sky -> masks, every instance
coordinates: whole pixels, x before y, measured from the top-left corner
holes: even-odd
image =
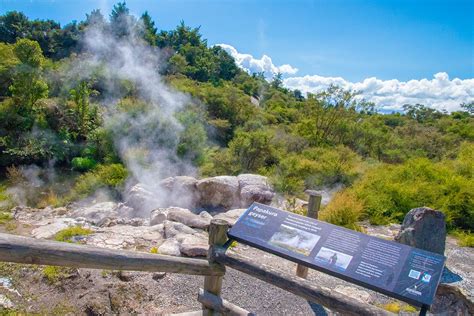
[[[474,101],[474,0],[396,0],[327,0],[323,1],[283,0],[212,0],[205,1],[177,0],[131,0],[126,2],[132,14],[138,16],[147,10],[155,21],[159,29],[172,29],[183,19],[188,26],[201,26],[201,32],[211,46],[219,44],[236,58],[238,64],[249,72],[264,71],[269,78],[278,72],[283,73],[287,87],[305,92],[317,92],[331,84],[338,84],[346,88],[361,91],[361,96],[387,109],[400,109],[404,103],[421,103],[440,109],[457,110],[460,103]],[[54,19],[64,25],[73,20],[82,20],[91,9],[99,8],[105,15],[109,14],[115,1],[31,0],[0,0],[0,14],[12,10],[22,11],[31,18]]]

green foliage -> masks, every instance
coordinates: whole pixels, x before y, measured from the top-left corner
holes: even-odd
[[[94,168],[97,164],[97,163],[94,159],[87,157],[76,157],[72,159],[71,163],[73,170],[82,171],[88,171]]]
[[[361,218],[363,211],[363,205],[360,200],[355,197],[353,193],[345,191],[346,192],[342,192],[336,193],[331,202],[328,206],[324,208],[320,215],[320,219],[324,221],[358,231],[362,231],[359,225],[358,227],[358,222]]]
[[[445,213],[449,229],[456,227],[467,229],[474,229],[474,185],[472,155],[474,145],[470,143],[464,143],[456,160],[444,160],[440,162],[433,162],[425,158],[410,159],[406,163],[399,165],[393,165],[381,164],[370,169],[351,189],[363,203],[365,215],[375,224],[383,224],[392,220],[401,221],[409,210],[416,207],[426,206],[441,210]]]
[[[62,230],[58,232],[54,235],[54,240],[58,241],[71,243],[72,241],[72,237],[79,236],[84,236],[93,233],[93,231],[89,229],[84,228],[80,226],[76,226],[74,227],[70,227]]]
[[[72,190],[68,196],[66,196],[63,202],[65,203],[87,197],[88,196],[101,188],[108,189],[113,191],[119,189],[124,183],[128,175],[128,173],[124,166],[120,164],[111,164],[109,165],[99,165],[94,169],[80,176],[77,180]]]
[[[55,284],[68,278],[74,273],[76,272],[76,270],[72,268],[56,266],[45,266],[42,271],[44,278],[51,284]]]
[[[453,235],[457,238],[458,242],[458,245],[462,247],[474,247],[474,233],[472,233],[469,231],[455,230],[453,233]]]

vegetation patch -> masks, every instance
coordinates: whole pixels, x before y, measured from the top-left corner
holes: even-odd
[[[42,271],[43,277],[51,284],[55,284],[64,280],[70,278],[76,274],[77,270],[73,268],[66,267],[52,266],[45,266]]]
[[[462,247],[474,247],[474,232],[457,230],[453,232],[453,234],[457,239],[458,245]]]
[[[76,227],[72,227],[64,229],[60,231],[54,235],[54,240],[64,242],[73,243],[72,238],[75,236],[84,236],[93,233],[93,231],[79,226],[74,226]]]

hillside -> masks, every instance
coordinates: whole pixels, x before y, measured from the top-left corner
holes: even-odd
[[[20,12],[10,12],[0,17],[0,113],[1,223],[8,223],[12,217],[10,210],[15,204],[34,207],[59,206],[104,195],[121,200],[126,189],[138,181],[156,189],[156,180],[178,175],[189,175],[200,177],[257,173],[268,177],[278,193],[290,199],[303,196],[306,189],[327,190],[337,188],[338,192],[322,212],[322,219],[354,229],[360,229],[358,221],[367,220],[374,224],[398,223],[411,208],[425,205],[445,212],[450,232],[462,237],[463,243],[472,245],[474,225],[474,120],[473,103],[462,105],[464,111],[442,113],[420,104],[407,104],[403,113],[382,114],[377,112],[377,105],[357,98],[357,93],[333,86],[321,93],[304,95],[299,91],[285,88],[280,74],[268,82],[262,74],[250,74],[237,67],[232,57],[218,46],[210,47],[197,29],[182,23],[172,30],[159,30],[146,11],[138,20],[131,15],[124,3],[118,3],[107,19],[99,10],[92,11],[84,21],[63,25],[51,20],[30,20]]]

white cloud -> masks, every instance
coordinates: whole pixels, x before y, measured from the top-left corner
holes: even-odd
[[[288,74],[292,75],[297,73],[298,69],[288,64],[286,64],[279,66],[274,65],[271,58],[267,55],[263,55],[260,59],[254,58],[252,55],[239,53],[233,46],[226,44],[218,44],[215,46],[220,46],[234,58],[238,66],[250,73],[258,73],[263,72],[266,78],[272,78],[276,73]]]
[[[454,111],[460,109],[460,103],[474,101],[474,79],[468,79],[462,80],[458,78],[450,80],[447,72],[439,72],[434,75],[432,79],[410,80],[405,82],[394,79],[390,80],[381,80],[374,77],[367,78],[360,82],[351,82],[339,77],[324,77],[316,75],[299,77],[291,77],[284,80],[285,86],[291,89],[298,89],[305,93],[308,92],[316,93],[325,89],[331,84],[335,84],[347,89],[355,90],[361,92],[359,98],[363,98],[374,103],[383,109],[388,110],[400,110],[405,103],[414,104],[419,103],[440,110]]]
[[[381,80],[374,77],[367,78],[359,82],[350,82],[341,77],[325,77],[317,75],[296,76],[284,79],[284,85],[291,89],[298,89],[305,93],[309,92],[314,93],[322,91],[332,84],[340,86],[346,89],[356,90],[361,92],[359,97],[375,103],[379,107],[386,110],[400,110],[405,103],[414,104],[419,103],[440,110],[454,111],[460,109],[460,104],[464,102],[470,102],[474,100],[474,78],[468,79],[450,78],[446,72],[437,72],[431,79],[411,80],[404,82],[396,79],[386,80]],[[264,71],[266,77],[270,78],[277,73],[293,75],[299,70],[288,64],[277,66],[273,64],[269,56],[263,55],[261,59],[256,59],[252,55],[239,53],[233,46],[225,44],[217,44],[233,56],[240,67],[251,73]]]

